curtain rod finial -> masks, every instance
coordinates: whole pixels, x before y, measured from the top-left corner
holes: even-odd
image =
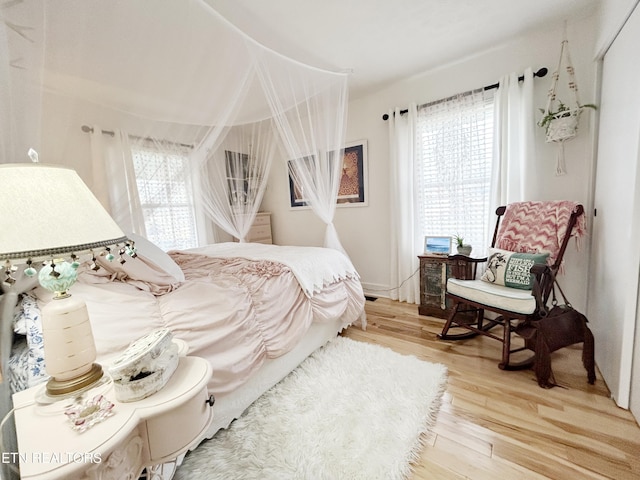
[[[385,114],[382,115],[382,119],[385,121],[388,120],[389,116],[389,115],[385,113]]]
[[[535,72],[534,76],[540,77],[544,77],[548,72],[548,70],[546,67],[542,67],[542,68]]]

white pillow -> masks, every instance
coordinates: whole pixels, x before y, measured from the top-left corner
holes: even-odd
[[[179,266],[167,253],[147,239],[139,235],[131,233],[126,236],[131,240],[135,242],[135,247],[138,254],[170,275],[180,282],[184,282],[185,278],[184,273]]]
[[[487,266],[485,271],[480,279],[487,282],[514,288],[530,290],[533,288],[534,277],[530,272],[531,267],[535,264],[545,264],[550,253],[523,253],[515,252],[494,248],[489,248]]]

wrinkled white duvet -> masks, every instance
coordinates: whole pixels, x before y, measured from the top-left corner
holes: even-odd
[[[231,255],[230,244],[220,259],[214,256],[214,249],[171,252],[171,256],[184,272],[185,281],[177,286],[162,279],[160,285],[152,285],[155,274],[148,274],[145,282],[129,279],[123,274],[85,272],[73,287],[73,295],[82,296],[87,304],[98,352],[98,361],[106,364],[136,339],[158,328],[169,328],[175,337],[187,341],[189,354],[204,357],[210,361],[213,371],[208,390],[215,395],[229,393],[246,382],[267,359],[278,357],[290,351],[305,334],[312,322],[327,322],[341,319],[344,326],[359,323],[364,310],[365,299],[357,274],[346,257],[334,263],[328,261],[334,254],[315,247],[294,247],[287,264],[276,261],[272,252],[260,259],[257,249],[252,249],[252,259]],[[316,278],[322,278],[322,289],[315,280],[312,294],[299,283],[304,267],[314,277],[309,265],[323,265]],[[38,288],[39,304],[46,303],[52,294]],[[296,258],[305,266],[294,275]],[[241,246],[239,252],[247,252]]]

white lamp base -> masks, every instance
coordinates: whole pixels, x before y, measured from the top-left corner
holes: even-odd
[[[85,302],[79,298],[68,295],[64,297],[55,297],[42,310],[43,336],[46,370],[51,377],[47,384],[47,393],[51,396],[67,395],[80,390],[85,389],[98,382],[103,377],[103,368],[95,362],[97,354],[88,313]]]
[[[38,389],[34,397],[38,406],[43,414],[59,413],[80,401],[100,395],[106,394],[109,390],[113,388],[113,381],[109,375],[105,373],[97,382],[78,390],[66,394],[58,395],[50,395],[47,389],[47,383],[40,384]]]

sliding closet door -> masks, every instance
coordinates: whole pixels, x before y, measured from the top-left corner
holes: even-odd
[[[639,190],[640,92],[640,64],[637,60],[637,47],[640,43],[640,9],[636,8],[605,55],[602,66],[602,89],[594,204],[597,214],[594,219],[590,270],[588,314],[596,340],[596,362],[617,404],[629,409],[632,389],[632,377],[636,379],[633,394],[635,414],[638,419],[638,399],[640,387],[637,382],[640,360],[635,342],[638,300],[638,286],[640,271],[640,196]],[[631,371],[635,362],[635,372]]]

